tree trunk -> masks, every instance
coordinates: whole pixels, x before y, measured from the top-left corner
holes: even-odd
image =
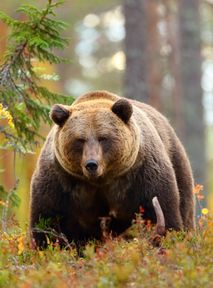
[[[180,52],[179,25],[177,25],[177,14],[172,8],[172,4],[170,0],[166,1],[167,14],[166,19],[168,27],[168,42],[171,47],[171,52],[169,55],[169,66],[172,76],[174,80],[174,84],[171,90],[172,106],[171,104],[170,112],[172,116],[172,121],[175,128],[176,132],[181,139],[184,139],[182,134],[184,125],[183,119],[184,121],[183,108],[182,110],[183,102],[182,104],[183,98],[181,86],[180,67]]]
[[[140,101],[148,102],[147,72],[146,57],[147,59],[146,46],[146,29],[147,31],[145,16],[144,4],[145,0],[124,0],[123,8],[125,19],[125,28],[126,34],[125,41],[126,67],[125,77],[124,82],[124,93],[126,97],[133,98]]]
[[[201,79],[201,50],[200,27],[199,0],[182,0],[177,1],[179,10],[179,15],[178,13],[179,20],[180,42],[180,75],[182,98],[182,106],[184,127],[182,129],[183,140],[192,165],[196,183],[205,184],[206,179],[205,144],[205,140],[202,98]]]
[[[157,26],[159,22],[158,7],[158,2],[154,0],[150,0],[148,1],[144,1],[145,5],[145,10],[147,21],[147,59],[148,62],[147,67],[148,78],[147,80],[149,100],[149,104],[156,108],[156,109],[161,110],[161,96],[160,98],[161,92],[162,74],[162,70],[161,63],[162,61],[160,53],[160,36],[157,30]]]

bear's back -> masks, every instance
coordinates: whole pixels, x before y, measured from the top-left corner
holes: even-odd
[[[179,141],[176,135],[167,118],[165,117],[159,112],[156,109],[149,105],[135,100],[129,99],[130,103],[138,110],[139,109],[152,124],[154,128],[157,132],[167,151],[168,152],[169,152],[172,145],[174,145],[174,142]],[[141,113],[136,113],[139,115],[135,117],[144,117],[139,114]]]
[[[99,91],[96,91],[87,93],[79,97],[74,101],[72,105],[76,105],[84,102],[93,101],[109,101],[113,103],[119,99],[122,98],[116,95],[117,94],[110,93],[106,91],[102,90]]]

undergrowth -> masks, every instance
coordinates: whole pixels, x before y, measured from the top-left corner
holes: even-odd
[[[213,287],[213,218],[211,214],[201,216],[196,231],[187,233],[181,232],[168,232],[165,238],[162,239],[161,247],[157,248],[153,247],[150,242],[150,237],[153,232],[152,228],[143,226],[143,222],[135,223],[129,232],[129,236],[127,241],[127,236],[111,239],[107,239],[105,243],[98,243],[92,242],[88,243],[83,252],[84,257],[78,257],[75,248],[64,249],[60,249],[57,244],[50,244],[48,248],[44,251],[38,251],[32,247],[27,233],[23,233],[19,228],[14,229],[7,233],[0,232],[0,287],[40,288],[77,287],[160,287]]]

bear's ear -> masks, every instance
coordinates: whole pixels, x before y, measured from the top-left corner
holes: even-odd
[[[112,109],[112,113],[113,112],[122,120],[127,124],[133,112],[133,109],[131,104],[127,100],[123,99],[120,99],[114,103],[111,109]]]
[[[68,118],[69,117],[71,113],[66,107],[66,106],[58,104],[54,104],[50,112],[50,117],[57,125],[62,126]]]

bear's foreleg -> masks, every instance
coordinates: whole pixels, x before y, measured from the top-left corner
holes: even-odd
[[[187,230],[194,229],[195,227],[195,200],[193,190],[194,182],[192,173],[189,161],[185,152],[179,140],[177,138],[174,144],[173,144],[175,148],[171,160],[174,168],[178,186],[180,197],[180,209],[184,227]]]
[[[30,228],[31,236],[35,244],[39,248],[45,248],[49,240],[53,240],[54,241],[58,238],[57,235],[60,236],[60,208],[59,206],[61,202],[60,199],[60,188],[53,177],[41,177],[41,175],[34,175],[33,178],[31,188],[31,200],[30,223]]]

